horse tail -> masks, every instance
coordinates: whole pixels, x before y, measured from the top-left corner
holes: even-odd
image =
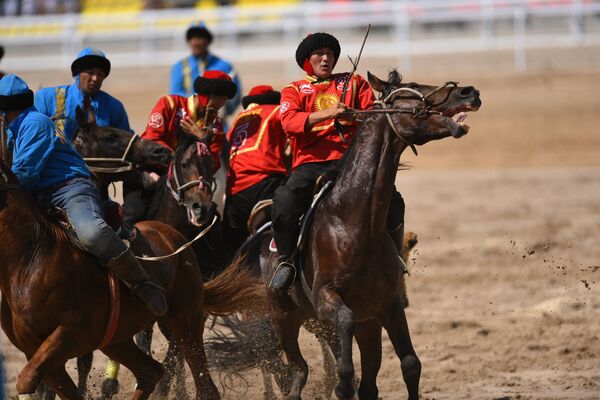
[[[204,306],[206,311],[210,314],[220,316],[231,314],[243,310],[250,310],[258,312],[266,310],[266,288],[263,282],[254,274],[250,271],[246,262],[246,257],[242,256],[237,258],[222,272],[214,278],[204,284]]]

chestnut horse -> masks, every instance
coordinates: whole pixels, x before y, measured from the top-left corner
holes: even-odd
[[[111,308],[107,272],[94,257],[73,246],[62,229],[48,220],[31,197],[21,189],[12,172],[0,161],[0,239],[4,244],[0,250],[0,288],[2,292],[1,321],[2,327],[10,341],[26,355],[28,361],[18,377],[16,388],[20,398],[28,398],[42,381],[47,384],[63,399],[83,399],[64,367],[67,360],[90,352],[98,348],[104,338]],[[160,262],[142,262],[153,280],[166,289],[169,312],[164,318],[173,335],[173,339],[180,344],[193,375],[196,389],[196,399],[220,397],[208,371],[203,345],[204,313],[223,314],[235,312],[248,305],[259,304],[264,295],[261,286],[253,284],[253,279],[247,271],[234,264],[210,283],[204,284],[198,262],[192,251],[187,250]],[[155,316],[130,294],[124,285],[120,284],[120,316],[114,335],[100,350],[132,371],[138,382],[133,399],[147,399],[162,375],[162,366],[135,346],[131,336],[155,322]],[[142,222],[138,227],[141,233],[131,245],[137,255],[163,255],[171,253],[185,242],[185,238],[169,226],[156,222]]]
[[[461,111],[476,111],[480,105],[479,92],[472,87],[458,87],[453,81],[439,87],[414,84],[403,84],[398,73],[392,70],[388,83],[369,74],[369,83],[383,95],[373,110],[355,112],[356,116],[366,115],[366,120],[354,135],[334,185],[315,210],[313,220],[308,230],[302,258],[303,272],[297,277],[288,297],[281,297],[269,292],[270,315],[280,342],[292,369],[291,391],[286,395],[288,400],[299,399],[308,376],[308,367],[298,347],[299,328],[308,318],[317,318],[330,334],[328,339],[337,360],[339,377],[334,393],[341,399],[352,399],[355,393],[352,342],[354,336],[360,349],[362,375],[358,391],[359,399],[378,399],[376,380],[381,361],[381,327],[386,329],[398,356],[410,399],[419,398],[420,362],[413,348],[404,311],[400,263],[395,246],[387,231],[386,220],[401,155],[406,148],[451,136],[460,137],[466,133],[466,125],[449,118]],[[277,266],[278,254],[269,251],[268,241],[263,241],[260,256],[263,279],[270,279]]]

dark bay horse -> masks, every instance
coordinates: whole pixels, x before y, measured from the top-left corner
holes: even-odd
[[[479,92],[472,87],[458,87],[453,82],[439,87],[402,83],[399,74],[393,70],[387,83],[369,74],[370,84],[383,95],[374,110],[355,114],[368,116],[353,138],[333,187],[316,209],[303,254],[304,276],[298,276],[288,298],[282,298],[273,293],[269,293],[270,313],[276,332],[292,369],[291,390],[287,396],[288,400],[299,399],[307,378],[308,368],[298,346],[299,327],[309,318],[317,318],[329,333],[329,341],[337,360],[339,379],[334,392],[340,400],[354,397],[354,368],[352,356],[352,341],[354,336],[360,349],[362,375],[358,391],[359,399],[378,399],[376,379],[381,363],[381,339],[382,327],[386,329],[398,356],[410,399],[417,399],[421,367],[411,342],[402,299],[400,264],[395,247],[386,229],[387,214],[402,153],[406,148],[451,136],[460,138],[469,128],[460,121],[465,115],[460,114],[455,122],[451,117],[462,111],[476,111],[480,105]],[[277,254],[269,251],[267,241],[263,241],[260,256],[263,279],[270,279],[277,265]]]
[[[95,258],[72,245],[63,230],[46,218],[31,197],[21,189],[15,177],[4,164],[0,161],[0,239],[4,244],[0,250],[0,288],[2,292],[1,322],[3,329],[12,343],[26,355],[28,362],[19,375],[17,382],[17,392],[25,398],[33,392],[42,380],[64,399],[83,399],[65,370],[64,365],[67,360],[90,352],[99,346],[104,337],[111,308],[107,272]],[[235,264],[209,283],[203,284],[200,267],[194,253],[187,250],[162,262],[143,262],[152,279],[166,288],[169,310],[165,319],[176,341],[180,344],[193,375],[196,388],[196,398],[219,398],[219,394],[209,374],[203,348],[202,334],[204,327],[205,313],[220,314],[235,312],[253,303],[260,304],[264,292],[260,285],[253,285],[249,273]],[[131,336],[156,321],[154,315],[130,294],[121,283],[121,315],[114,336],[101,350],[109,357],[120,362],[133,372],[138,383],[133,399],[147,399],[162,375],[161,365],[136,347]],[[186,241],[178,232],[166,225],[156,222],[143,222],[138,227],[141,233],[132,245],[136,254],[169,254]]]

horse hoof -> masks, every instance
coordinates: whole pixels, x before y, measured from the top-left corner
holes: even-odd
[[[111,378],[107,378],[103,381],[101,391],[102,395],[101,399],[110,399],[119,392],[119,383],[117,379]]]

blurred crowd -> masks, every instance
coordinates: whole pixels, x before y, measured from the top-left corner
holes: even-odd
[[[86,7],[90,9],[94,8],[99,3],[111,3],[115,0],[0,0],[0,15],[4,16],[50,14],[75,13],[85,11]],[[212,5],[221,6],[241,4],[249,4],[248,0],[141,0],[124,0],[119,2],[121,6],[125,3],[131,3],[143,9],[187,8],[202,5]],[[277,3],[296,3],[303,0],[281,0],[270,2]],[[322,0],[325,1],[336,1],[334,0]]]

